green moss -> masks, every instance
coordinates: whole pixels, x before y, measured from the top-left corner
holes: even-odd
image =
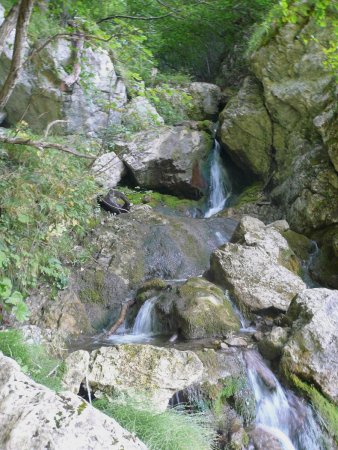
[[[302,271],[301,263],[300,261],[291,249],[282,249],[284,250],[280,251],[278,260],[280,264],[281,264],[289,270],[294,273],[298,275],[301,275]]]
[[[338,445],[338,407],[325,398],[315,387],[305,382],[300,380],[296,375],[291,374],[289,377],[290,380],[296,388],[302,392],[311,402],[314,408],[320,416],[324,422],[327,429]]]
[[[153,294],[153,290],[157,292],[162,290],[166,288],[167,287],[167,283],[161,279],[159,278],[155,278],[145,282],[138,290],[136,296],[137,301],[142,302],[143,302],[149,298]]]
[[[165,206],[172,209],[179,210],[186,210],[186,209],[200,206],[200,203],[197,201],[186,199],[179,198],[175,196],[171,195],[164,194],[150,190],[133,189],[126,187],[122,187],[120,188],[127,196],[133,205],[138,205],[146,203],[153,207],[161,206]],[[149,200],[151,201],[144,201]]]
[[[264,182],[256,182],[244,189],[241,194],[237,197],[233,206],[237,208],[249,203],[254,203],[258,201],[262,195],[263,183]]]
[[[307,260],[312,249],[312,241],[305,236],[301,234],[295,232],[291,230],[286,230],[282,234],[287,241],[290,247],[297,256],[302,260]]]

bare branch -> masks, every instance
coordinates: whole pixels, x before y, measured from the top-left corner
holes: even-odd
[[[81,158],[91,159],[96,159],[96,156],[89,154],[82,154],[71,148],[60,144],[43,141],[34,141],[30,139],[17,137],[13,138],[5,136],[0,136],[0,142],[5,144],[24,145],[33,147],[42,150],[48,148],[56,149],[57,150],[68,153]]]
[[[55,120],[51,122],[47,125],[44,135],[44,137],[47,138],[49,134],[50,129],[55,125],[61,123],[68,123],[68,121],[66,120]]]
[[[107,336],[114,334],[123,323],[126,317],[127,312],[130,306],[132,306],[135,302],[135,300],[133,299],[121,305],[121,309],[119,318],[117,320],[110,329],[107,334]]]
[[[153,20],[158,20],[171,16],[175,14],[172,12],[159,16],[140,16],[120,15],[114,15],[108,16],[97,21],[96,23],[99,24],[103,22],[112,20],[117,19],[123,19],[140,20],[144,21]]]

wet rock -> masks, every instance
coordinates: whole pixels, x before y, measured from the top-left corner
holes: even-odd
[[[214,119],[217,117],[222,96],[221,89],[217,85],[209,83],[199,82],[194,82],[189,85],[188,91],[192,98],[192,107],[190,112],[189,110],[189,115],[192,119],[197,120]]]
[[[206,280],[202,278],[191,278],[181,286],[172,292],[162,294],[157,306],[164,314],[168,314],[172,317],[172,321],[184,338],[189,339],[223,336],[232,331],[238,331],[240,327],[240,323],[238,318],[234,312],[230,301],[221,289]]]
[[[220,115],[220,140],[227,147],[227,152],[238,166],[249,175],[253,175],[263,179],[267,178],[269,171],[271,159],[272,133],[272,128],[270,119],[267,111],[265,107],[261,88],[256,80],[251,77],[246,78],[242,87],[238,94],[230,100]]]
[[[265,364],[262,359],[260,355],[256,352],[250,350],[250,351],[245,352],[245,360],[247,364],[248,369],[254,371],[262,381],[269,390],[275,390],[277,387],[277,381],[272,373]]]
[[[103,347],[91,353],[90,358],[90,370],[88,376],[88,381],[93,391],[125,393],[130,396],[143,396],[159,410],[164,411],[174,393],[183,389],[201,380],[203,373],[203,366],[196,354],[190,351],[182,351],[145,345],[133,344],[135,345],[120,345],[109,347]]]
[[[286,240],[287,240],[290,247],[294,252],[302,261],[306,261],[308,259],[314,248],[312,247],[314,246],[313,241],[301,234],[291,230],[287,230],[282,233]]]
[[[49,448],[82,450],[87,449],[99,450],[106,449],[141,449],[146,450],[146,447],[140,440],[123,428],[113,419],[105,415],[80,398],[70,392],[58,394],[41,385],[34,382],[22,373],[18,364],[0,353],[0,429],[0,448],[27,450]]]
[[[289,269],[294,267],[293,261],[298,261],[282,235],[271,225],[267,227],[259,220],[245,216],[241,220],[232,238],[232,242],[224,245],[211,254],[210,267],[210,272],[212,279],[229,290],[235,297],[239,305],[245,310],[256,312],[272,308],[278,311],[286,311],[293,297],[299,292],[305,289],[305,285],[302,280]]]
[[[285,448],[282,440],[278,438],[280,434],[280,436],[284,433],[279,432],[274,429],[269,430],[269,428],[262,425],[258,425],[253,431],[249,432],[249,439],[253,442],[255,450],[284,450]],[[290,446],[291,449],[294,446]]]
[[[151,130],[147,130],[134,134],[130,141],[116,143],[116,148],[123,153],[123,160],[138,185],[145,188],[162,191],[183,197],[195,199],[200,197],[207,188],[207,182],[204,178],[202,171],[203,165],[206,161],[212,146],[211,136],[204,132],[194,130],[187,126],[177,126],[175,127],[161,127]]]
[[[247,340],[241,337],[237,337],[235,336],[230,338],[229,338],[225,341],[228,346],[233,347],[247,347],[248,345],[248,344]]]
[[[109,152],[111,153],[106,153],[97,158],[92,168],[96,181],[102,186],[106,189],[110,189],[115,187],[119,183],[126,172],[126,169],[123,163],[119,158],[114,152]]]
[[[335,289],[338,289],[338,227],[337,225],[318,232],[313,235],[314,239],[318,240],[319,249],[312,254],[309,269],[312,278],[321,285]]]
[[[273,327],[270,333],[266,334],[259,342],[258,345],[259,350],[263,357],[269,360],[273,360],[278,358],[281,356],[283,348],[287,340],[288,336],[288,330],[284,328],[278,327]]]
[[[319,289],[308,289],[301,293],[293,300],[287,313],[288,318],[293,322],[291,330],[291,335],[284,349],[281,363],[285,373],[293,373],[301,379],[306,380],[320,387],[321,391],[332,401],[338,404],[338,357],[337,353],[338,347],[338,290]]]
[[[153,105],[144,97],[139,96],[132,99],[126,106],[124,111],[122,115],[122,123],[129,129],[136,131],[154,126],[164,125],[164,120],[158,113]]]

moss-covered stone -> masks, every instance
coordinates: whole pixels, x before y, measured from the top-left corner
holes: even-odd
[[[167,283],[163,280],[159,278],[153,278],[155,279],[148,280],[144,283],[142,285],[138,290],[136,296],[136,300],[141,303],[142,303],[151,297],[156,293],[160,292],[161,291],[167,287]]]
[[[236,199],[233,206],[236,208],[240,208],[240,207],[249,203],[255,203],[263,196],[262,192],[264,184],[263,183],[258,181],[245,188],[241,193]]]
[[[313,243],[310,239],[303,235],[289,229],[289,230],[283,232],[282,234],[297,257],[304,261],[308,259],[310,254],[313,249]]]

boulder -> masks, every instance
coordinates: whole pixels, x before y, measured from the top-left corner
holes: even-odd
[[[298,264],[293,264],[297,260],[284,237],[271,225],[266,227],[263,222],[245,215],[241,220],[232,238],[232,242],[226,244],[212,253],[210,263],[210,275],[214,281],[229,290],[235,297],[238,304],[243,310],[257,312],[272,308],[278,311],[286,311],[291,301],[295,295],[305,289],[305,283],[292,270],[298,270]]]
[[[221,142],[226,146],[227,152],[236,164],[249,175],[261,178],[266,179],[269,173],[271,160],[272,132],[272,127],[270,119],[264,104],[261,85],[251,77],[246,78],[242,87],[238,94],[230,100],[220,115],[220,128],[219,133]]]
[[[240,322],[233,310],[230,300],[221,289],[206,280],[202,278],[190,278],[184,284],[173,291],[162,293],[156,307],[165,315],[170,317],[169,322],[173,322],[175,329],[172,331],[179,331],[184,338],[189,339],[203,338],[221,336],[225,336],[232,331],[238,331],[240,328]]]
[[[190,351],[181,351],[171,348],[162,348],[149,345],[129,344],[101,348],[90,353],[88,376],[88,382],[94,393],[100,392],[126,394],[132,397],[145,398],[157,409],[161,411],[165,410],[171,397],[177,392],[201,380],[203,373],[203,365],[194,352]],[[86,356],[77,352],[66,361],[67,370],[64,380],[70,380],[69,386],[75,389],[71,374],[86,363]],[[83,379],[87,373],[83,372]]]
[[[288,330],[284,328],[278,327],[273,327],[270,333],[267,333],[258,343],[258,347],[260,352],[265,359],[272,360],[279,358],[281,356],[283,348],[287,340],[288,336]]]
[[[6,106],[7,120],[11,125],[23,119],[34,132],[41,133],[49,123],[55,120],[61,120],[66,121],[62,125],[58,124],[52,128],[53,132],[70,134],[75,133],[96,136],[102,134],[107,127],[121,123],[121,114],[120,109],[127,101],[126,88],[121,79],[117,77],[111,58],[105,49],[99,48],[85,47],[82,53],[82,66],[79,82],[69,87],[64,84],[73,63],[73,45],[70,40],[62,39],[56,39],[33,57],[30,63],[26,65],[21,73],[15,88]],[[5,79],[11,62],[14,34],[12,33],[0,58],[0,85]],[[29,48],[25,48],[28,55]],[[21,114],[25,111],[24,118]]]
[[[125,174],[126,173],[126,169],[123,163],[117,155],[113,152],[109,152],[102,155],[97,158],[92,168],[93,173],[95,178],[99,185],[103,186],[106,190],[113,188],[115,188]]]
[[[122,124],[131,130],[136,131],[149,128],[153,126],[157,126],[164,125],[164,119],[159,115],[154,106],[150,103],[148,99],[144,97],[139,96],[132,99],[126,106],[123,112],[122,117]]]
[[[306,290],[298,295],[292,302],[287,313],[289,320],[293,322],[290,338],[284,348],[281,364],[286,374],[293,374],[318,386],[325,395],[334,403],[338,404],[338,297],[338,291],[320,288]]]
[[[222,97],[221,89],[217,85],[209,83],[199,82],[195,82],[190,84],[188,88],[188,92],[192,98],[192,107],[189,113],[190,117],[195,120],[204,120],[208,119],[213,120],[217,118]]]
[[[136,184],[142,187],[168,193],[182,197],[196,199],[200,198],[207,188],[207,182],[202,171],[212,147],[211,136],[204,132],[192,129],[188,126],[178,126],[174,127],[159,127],[155,129],[143,131],[135,134],[129,142],[117,142],[115,148],[123,153],[123,160],[130,172]]]
[[[131,449],[146,450],[146,446],[133,435],[123,428],[113,419],[105,415],[71,392],[57,394],[45,387],[34,382],[21,372],[19,365],[11,359],[4,356],[0,353],[0,429],[0,448],[7,450],[38,450],[47,448],[62,449],[70,448],[74,450]]]

